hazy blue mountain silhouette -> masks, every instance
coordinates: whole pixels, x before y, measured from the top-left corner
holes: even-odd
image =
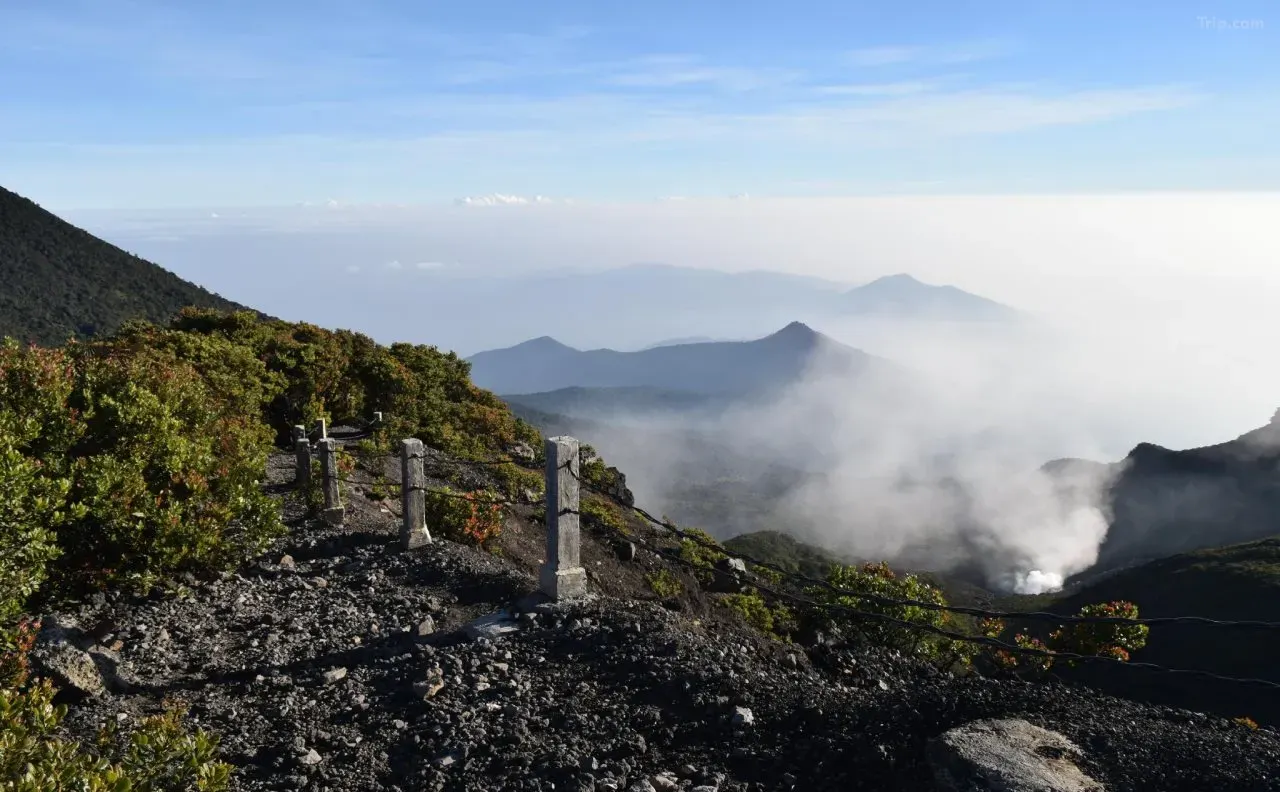
[[[544,336],[508,348],[483,352],[470,357],[473,381],[479,386],[501,394],[532,394],[572,388],[646,388],[687,393],[723,396],[764,393],[800,379],[814,361],[821,359],[823,371],[834,376],[857,376],[870,373],[897,371],[892,363],[830,339],[797,321],[772,334],[752,341],[700,343],[664,346],[633,352],[600,349],[585,351],[576,349]]]
[[[360,326],[378,340],[428,343],[469,356],[484,350],[503,348],[537,336],[549,336],[578,349],[637,350],[670,340],[755,339],[796,319],[815,326],[844,319],[897,317],[909,322],[962,317],[970,319],[1000,313],[977,296],[969,307],[936,308],[942,301],[956,298],[947,287],[922,286],[915,298],[935,308],[906,310],[902,301],[912,298],[891,289],[879,294],[881,287],[766,271],[730,272],[682,266],[644,264],[597,271],[491,276],[465,276],[429,270],[379,268],[340,276],[342,287],[306,297],[306,302],[333,326]],[[302,266],[282,265],[292,277],[310,277]],[[273,296],[264,305],[278,309]]]
[[[1019,320],[1020,314],[1016,310],[997,302],[964,291],[949,285],[933,285],[924,283],[907,274],[896,274],[883,277],[844,293],[839,300],[840,312],[849,315],[956,321],[987,321],[1006,322]]]

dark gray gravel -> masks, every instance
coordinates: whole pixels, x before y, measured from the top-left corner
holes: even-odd
[[[652,602],[605,598],[516,617],[520,630],[493,640],[468,638],[460,627],[475,618],[511,605],[536,586],[532,574],[501,558],[443,541],[408,554],[396,551],[393,518],[356,496],[345,529],[300,524],[280,546],[239,573],[189,585],[182,594],[138,602],[99,601],[67,616],[95,632],[101,646],[114,647],[133,690],[73,705],[67,730],[88,737],[102,721],[136,718],[169,697],[189,704],[188,722],[219,734],[225,758],[237,766],[236,786],[244,790],[599,790],[620,789],[779,790],[932,789],[923,745],[945,730],[980,717],[1020,717],[1070,737],[1086,752],[1085,770],[1112,790],[1280,790],[1280,737],[1217,719],[1110,698],[1063,685],[950,677],[888,653],[821,651],[770,643],[746,632],[692,620]]]

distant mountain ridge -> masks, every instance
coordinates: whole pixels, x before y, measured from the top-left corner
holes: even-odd
[[[1181,451],[1141,442],[1120,462],[1104,463],[1073,459],[1048,462],[1041,469],[1063,483],[1079,478],[1111,481],[1104,502],[1111,514],[1111,526],[1089,575],[1130,566],[1166,556],[1280,535],[1280,411],[1268,424],[1224,443]]]
[[[797,321],[776,332],[749,342],[711,342],[662,346],[634,352],[621,352],[609,349],[577,350],[548,337],[540,337],[508,348],[483,352],[468,358],[476,385],[501,394],[533,394],[573,388],[645,388],[717,396],[760,394],[797,381],[820,356],[824,370],[848,376],[897,371],[892,363],[830,339]]]
[[[247,310],[242,306],[184,280],[161,267],[118,248],[65,221],[26,198],[0,187],[0,300],[0,335],[48,345],[64,344],[67,340],[111,333],[129,319],[141,319],[163,323],[184,307],[193,306],[223,310]]]
[[[950,285],[928,285],[907,274],[902,273],[883,277],[846,292],[840,299],[840,312],[851,315],[957,321],[1013,322],[1020,318],[1019,312],[1005,305],[964,291]]]
[[[337,326],[362,326],[375,338],[422,342],[454,350],[464,357],[546,335],[578,349],[638,350],[657,343],[757,338],[795,319],[815,326],[847,320],[928,324],[965,323],[1000,329],[1014,310],[994,310],[988,301],[956,287],[889,281],[892,287],[758,270],[737,272],[692,266],[645,264],[576,272],[532,272],[501,277],[458,276],[431,269],[364,267],[357,273],[333,273],[341,287],[316,296],[308,302]],[[303,268],[293,264],[298,277],[307,277]],[[405,315],[416,317],[407,325]]]

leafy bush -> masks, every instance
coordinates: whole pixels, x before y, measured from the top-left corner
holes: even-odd
[[[1108,657],[1124,661],[1129,660],[1131,653],[1145,646],[1150,627],[1142,624],[1103,623],[1099,624],[1067,624],[1050,634],[1049,645],[1053,651]],[[1138,609],[1135,604],[1123,601],[1084,606],[1077,615],[1086,618],[1105,618],[1138,619]],[[1079,661],[1068,661],[1069,666]]]
[[[628,533],[624,516],[616,506],[611,503],[595,497],[589,496],[580,499],[580,517],[587,526],[598,525],[610,530],[624,534]]]
[[[580,476],[585,486],[621,499],[630,504],[630,496],[625,486],[625,479],[617,467],[609,467],[590,444],[581,444],[579,449],[580,461]]]
[[[684,590],[684,586],[676,576],[668,570],[664,569],[646,575],[646,579],[653,591],[661,598],[668,599],[679,596]]]
[[[949,612],[915,605],[884,604],[850,594],[837,594],[825,588],[814,587],[810,594],[820,602],[893,619],[905,625],[893,624],[871,616],[861,616],[839,611],[827,611],[826,619],[867,643],[899,649],[947,667],[957,663],[965,664],[973,652],[962,643],[906,625],[916,625],[941,629],[954,628],[955,620]],[[911,574],[899,576],[884,563],[865,563],[861,566],[837,565],[828,573],[828,582],[839,589],[891,599],[923,602],[945,607],[947,603],[944,596],[938,588]]]
[[[429,446],[470,461],[504,459],[513,447],[522,444],[541,449],[541,439],[536,429],[515,416],[496,395],[476,387],[469,379],[470,364],[451,352],[445,353],[432,346],[398,343],[382,347],[365,335],[343,330],[331,331],[309,324],[260,319],[250,312],[229,313],[192,309],[180,313],[168,330],[227,339],[261,362],[270,386],[263,414],[282,444],[294,424],[310,425],[322,418],[332,423],[369,418],[374,411],[384,412],[384,422],[375,429],[374,443],[382,453],[394,453],[393,441],[415,436]],[[529,486],[528,472],[512,464],[492,471],[510,497],[515,488]]]
[[[0,629],[0,689],[17,689],[26,684],[29,672],[29,663],[28,656],[35,643],[37,635],[41,625],[39,621],[26,618],[18,620],[14,627],[7,629]]]
[[[1021,633],[1014,634],[1014,642],[1019,647],[1055,653],[1060,652],[1090,656],[1106,657],[1127,662],[1132,652],[1145,646],[1150,627],[1142,624],[1102,623],[1073,623],[1064,625],[1052,631],[1047,641]],[[996,650],[991,656],[998,668],[1010,671],[1040,673],[1048,671],[1056,660],[1051,656],[1021,655],[1005,650]],[[1107,618],[1138,619],[1139,615],[1137,606],[1127,601],[1116,601],[1108,603],[1088,605],[1081,608],[1076,616],[1084,618]],[[1005,626],[998,620],[988,620],[994,630],[1001,633]],[[1067,659],[1064,663],[1073,667],[1082,661]]]
[[[681,539],[680,548],[680,556],[685,562],[704,569],[712,569],[721,560],[728,557],[726,553],[718,549],[721,545],[712,536],[701,529],[693,528],[682,528],[683,533],[688,537]]]
[[[430,530],[439,532],[443,537],[456,542],[484,546],[500,535],[505,515],[504,507],[494,501],[499,500],[499,494],[491,490],[480,490],[461,492],[446,487],[438,489],[428,490],[425,494],[427,524]]]
[[[63,594],[116,582],[144,592],[160,577],[188,569],[222,565],[256,551],[281,529],[277,507],[260,488],[270,437],[255,415],[244,414],[245,401],[215,390],[199,371],[163,347],[151,348],[132,342],[104,342],[47,350],[0,343],[0,489],[7,507],[0,516],[0,579],[6,582],[0,617],[11,619],[26,598],[44,588]],[[203,351],[211,368],[230,347],[214,346]]]
[[[771,608],[758,591],[753,590],[748,592],[722,595],[716,599],[720,604],[736,612],[744,621],[764,633],[776,638],[795,630],[795,620],[791,610],[780,604]]]

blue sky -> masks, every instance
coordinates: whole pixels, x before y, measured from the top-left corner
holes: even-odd
[[[316,202],[429,202],[498,194],[594,200],[650,200],[662,196],[1273,189],[1280,183],[1280,16],[1273,2],[852,2],[617,2],[597,0],[452,4],[398,0],[252,2],[0,0],[0,183],[55,209],[258,206]]]

